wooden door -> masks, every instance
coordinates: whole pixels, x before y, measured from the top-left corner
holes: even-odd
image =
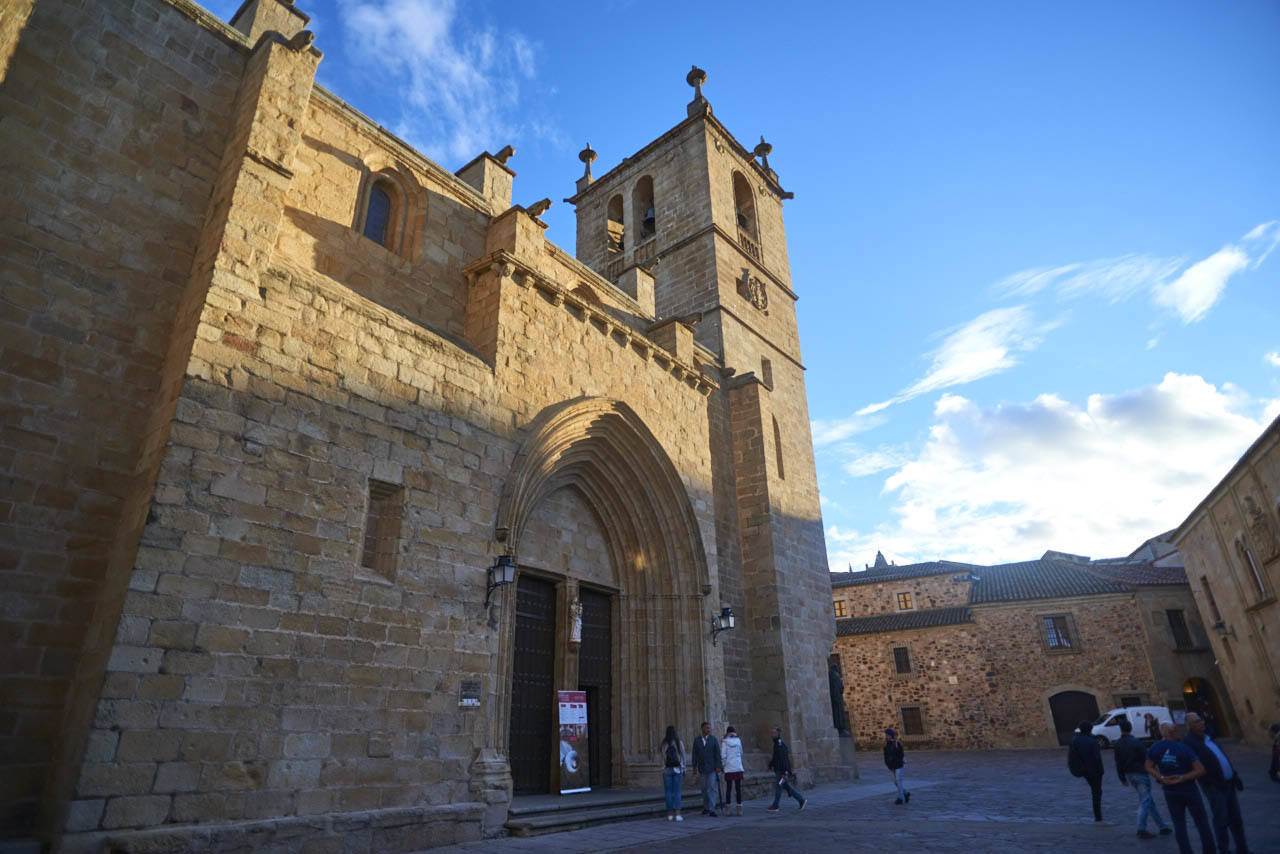
[[[509,754],[515,794],[547,793],[550,788],[552,750],[555,745],[554,712],[554,660],[556,589],[551,583],[522,574],[517,585]]]
[[[612,782],[612,717],[611,710],[612,688],[612,649],[611,596],[582,588],[580,595],[583,611],[582,642],[579,653],[579,689],[587,692],[588,713],[589,765],[589,778],[591,787],[609,787]]]

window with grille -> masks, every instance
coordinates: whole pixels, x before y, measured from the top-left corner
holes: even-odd
[[[842,618],[847,616],[846,602],[842,601],[836,601],[834,604],[834,610],[836,618]]]
[[[915,736],[924,735],[925,731],[922,710],[919,706],[907,706],[901,708],[902,724],[902,731],[904,736]]]
[[[898,610],[911,610],[913,607],[912,594],[908,592],[901,592],[896,595]]]
[[[1068,620],[1065,616],[1047,616],[1042,618],[1046,645],[1051,650],[1068,650],[1074,647]]]
[[[893,647],[895,672],[900,675],[912,673],[910,655],[908,648],[904,646]]]
[[[368,498],[365,531],[362,553],[361,565],[390,580],[394,579],[395,566],[404,508],[404,490],[402,486],[381,481],[370,479],[368,483]]]
[[[1180,609],[1168,609],[1166,613],[1176,648],[1181,649],[1189,649],[1194,646],[1192,638],[1185,619],[1184,612]]]

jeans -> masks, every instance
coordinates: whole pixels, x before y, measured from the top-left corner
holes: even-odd
[[[1142,831],[1146,829],[1148,816],[1152,817],[1160,830],[1169,826],[1159,812],[1152,795],[1152,779],[1148,774],[1141,772],[1131,772],[1126,775],[1127,781],[1139,798],[1139,805],[1137,819],[1137,830]]]
[[[700,786],[703,802],[703,809],[712,815],[716,815],[718,795],[718,775],[714,770],[709,773],[700,773]]]
[[[792,787],[785,775],[778,776],[775,788],[775,796],[772,807],[777,808],[779,804],[783,791],[785,791],[793,798],[801,804],[805,803],[805,799]]]
[[[907,793],[904,786],[903,777],[903,768],[898,768],[896,769],[891,769],[891,774],[893,775],[896,786],[899,799],[905,799]]]
[[[1089,786],[1091,791],[1092,805],[1095,821],[1102,821],[1101,801],[1102,793],[1102,776],[1086,775],[1085,779]]]
[[[1233,785],[1223,788],[1203,786],[1202,790],[1209,805],[1212,817],[1212,823],[1218,848],[1224,852],[1230,850],[1230,837],[1234,835],[1236,846],[1236,854],[1248,854],[1249,849],[1245,839],[1244,831],[1237,793]]]
[[[668,814],[672,814],[681,810],[681,789],[683,781],[683,774],[677,769],[664,769],[663,776],[665,803]]]
[[[1186,813],[1190,812],[1201,840],[1203,854],[1216,854],[1217,850],[1209,820],[1202,801],[1198,793],[1194,788],[1186,791],[1177,791],[1166,787],[1164,792],[1166,803],[1169,809],[1180,854],[1193,854],[1186,825]]]

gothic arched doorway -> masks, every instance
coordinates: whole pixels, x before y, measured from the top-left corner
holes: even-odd
[[[1058,693],[1048,698],[1059,745],[1068,745],[1074,732],[1082,720],[1096,721],[1100,713],[1095,695],[1081,691],[1069,690]]]
[[[595,691],[587,716],[596,715],[594,730],[609,742],[591,746],[600,785],[651,784],[656,777],[655,748],[666,724],[693,727],[706,710],[705,652],[701,630],[702,598],[711,590],[701,530],[681,478],[661,445],[630,407],[615,401],[587,398],[548,408],[534,420],[516,457],[500,501],[496,535],[520,568],[516,586],[517,607],[502,614],[502,684],[509,686],[495,720],[494,742],[509,758],[519,791],[535,791],[555,773],[520,703],[546,703],[545,694],[516,696],[534,680],[544,680],[549,656],[557,690]],[[522,557],[522,542],[531,551],[540,508],[553,501],[578,502],[597,523],[608,574],[585,578],[558,567],[528,567]],[[556,603],[535,607],[536,575],[557,586]],[[569,635],[574,613],[582,615],[583,644],[570,644]],[[548,746],[554,744],[555,728],[534,722]],[[538,762],[546,769],[546,777],[536,777]]]

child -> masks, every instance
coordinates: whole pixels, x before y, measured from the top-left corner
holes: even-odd
[[[894,729],[889,728],[884,731],[886,738],[883,753],[886,766],[891,772],[894,778],[898,794],[895,804],[909,803],[911,793],[904,789],[903,778],[904,756],[904,749],[897,737]]]

